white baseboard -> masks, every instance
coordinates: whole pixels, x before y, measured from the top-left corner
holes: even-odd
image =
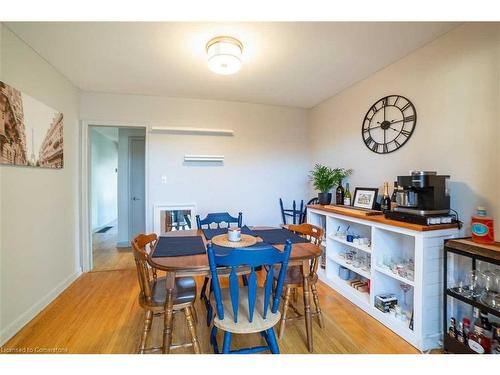
[[[81,271],[76,271],[64,280],[38,301],[31,306],[28,310],[23,313],[14,321],[0,331],[0,346],[4,345],[9,340],[37,315],[81,275]]]

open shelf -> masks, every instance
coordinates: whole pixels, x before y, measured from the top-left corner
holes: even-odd
[[[370,294],[368,293],[362,292],[357,290],[350,285],[349,285],[348,281],[343,280],[339,277],[334,275],[333,279],[336,284],[342,287],[343,290],[347,293],[351,294],[360,300],[367,305],[371,304],[370,303]]]
[[[353,242],[349,242],[341,237],[338,237],[334,235],[330,235],[330,237],[328,238],[332,239],[332,240],[340,243],[357,249],[363,251],[367,253],[371,253],[371,248],[370,246],[355,244]]]
[[[372,267],[378,272],[382,273],[383,274],[401,282],[403,282],[413,287],[415,285],[414,282],[406,278],[402,277],[397,274],[395,274],[389,269],[379,266],[373,265]]]
[[[490,314],[500,318],[500,311],[494,309],[480,302],[478,299],[474,298],[469,298],[461,295],[455,292],[448,288],[446,293],[447,295],[452,297],[465,303],[480,309],[481,310],[489,313]]]
[[[336,263],[346,268],[355,273],[359,274],[359,275],[368,279],[371,279],[371,274],[369,271],[365,271],[360,268],[360,267],[356,268],[351,264],[346,263],[345,259],[344,259],[339,256],[335,254],[333,254],[329,256],[330,259]]]

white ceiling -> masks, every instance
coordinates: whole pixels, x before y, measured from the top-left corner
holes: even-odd
[[[251,23],[183,23],[179,22],[137,23],[86,22],[66,23],[8,22],[7,26],[77,86],[87,91],[231,100],[309,108],[393,62],[455,27],[456,23],[426,23],[420,22],[398,23],[341,22]],[[216,35],[230,35],[239,39],[244,43],[243,66],[239,73],[229,76],[218,76],[207,69],[205,43]]]

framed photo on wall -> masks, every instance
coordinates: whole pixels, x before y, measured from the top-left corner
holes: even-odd
[[[372,188],[356,187],[355,190],[353,204],[354,207],[373,210],[375,206],[376,201],[378,192],[378,188]]]

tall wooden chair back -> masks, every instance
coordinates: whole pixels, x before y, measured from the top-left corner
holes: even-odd
[[[304,208],[299,224],[306,223],[307,217],[307,206],[310,205],[317,204],[319,203],[319,199],[316,197],[309,200]]]
[[[291,224],[287,226],[287,229],[294,232],[302,237],[306,238],[312,243],[318,246],[320,246],[322,242],[324,234],[324,229],[314,225],[308,223],[304,223],[299,225],[293,225]],[[315,258],[311,263],[311,271],[316,272],[318,267],[318,259],[320,258]]]
[[[138,278],[141,291],[147,301],[150,301],[152,296],[151,281],[157,279],[156,271],[149,266],[148,262],[149,254],[145,246],[153,247],[157,240],[157,235],[153,233],[154,234],[138,234],[132,241],[132,245]]]
[[[291,209],[285,209],[284,207],[283,200],[280,198],[279,200],[282,218],[283,224],[287,226],[287,217],[290,217],[293,224],[300,224],[301,219],[302,219],[304,206],[304,202],[302,199],[300,203],[300,208],[297,208],[297,204],[295,200],[293,200]]]
[[[242,214],[243,213],[239,212],[238,217],[233,217],[227,212],[223,212],[219,213],[209,213],[204,219],[200,219],[200,215],[196,215],[196,218],[198,229],[202,229],[204,225],[207,229],[214,225],[215,223],[217,228],[222,228],[221,224],[227,224],[223,227],[229,227],[233,223],[237,224],[238,228],[242,226]]]

